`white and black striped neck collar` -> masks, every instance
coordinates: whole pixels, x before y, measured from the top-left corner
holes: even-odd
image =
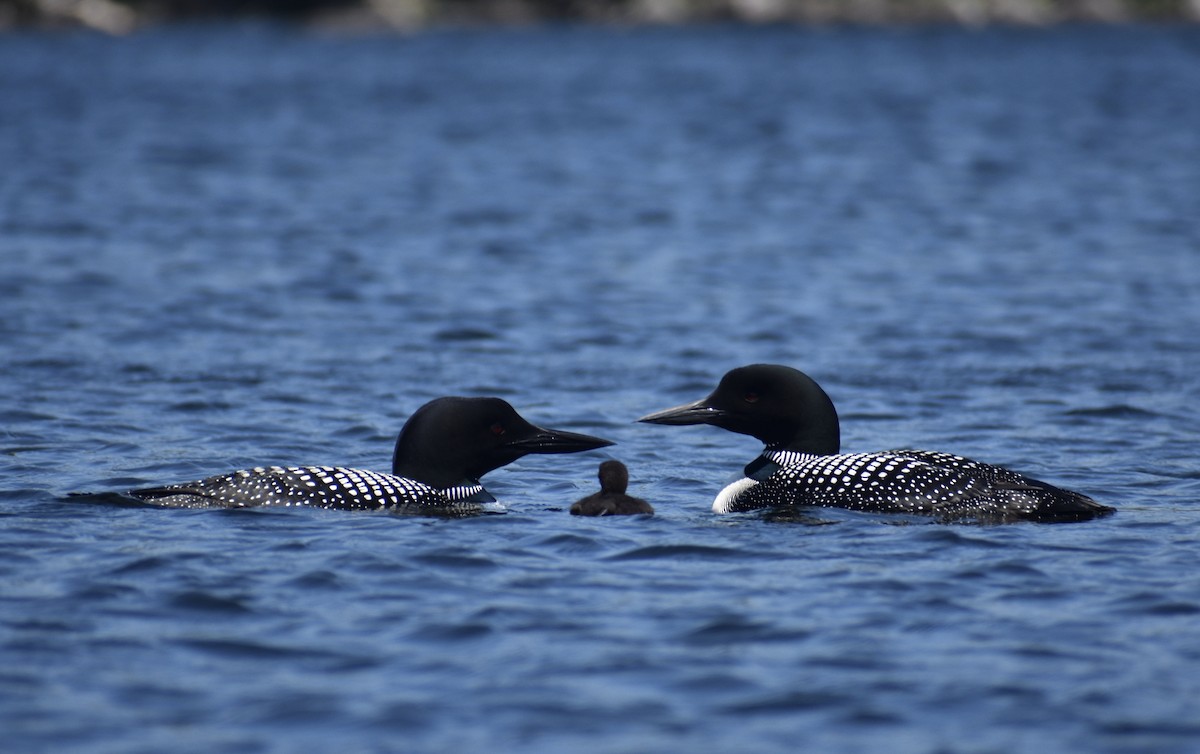
[[[450,502],[475,502],[479,503],[496,502],[496,498],[484,488],[482,484],[476,481],[441,489],[440,491]]]

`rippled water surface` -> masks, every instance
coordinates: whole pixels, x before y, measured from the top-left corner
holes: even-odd
[[[1200,746],[1200,336],[1200,37],[1194,28],[1070,28],[1036,31],[557,28],[349,38],[266,27],[216,26],[154,30],[122,40],[74,35],[0,35],[0,714],[6,748],[28,752],[585,751],[1193,752]],[[840,407],[847,451],[916,445],[1003,463],[1118,506],[1116,517],[1075,525],[940,526],[843,513],[813,519],[711,514],[711,498],[758,450],[753,440],[712,429],[633,425],[636,416],[702,396],[730,366],[759,361],[787,363],[813,374]],[[458,521],[325,511],[178,511],[119,505],[108,493],[266,463],[335,463],[387,470],[395,433],[417,405],[440,394],[502,395],[535,422],[611,437],[617,446],[577,456],[528,457],[484,479],[510,513]],[[622,459],[658,516],[580,520],[565,513],[607,456]]]

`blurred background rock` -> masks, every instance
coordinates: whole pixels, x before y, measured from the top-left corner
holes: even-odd
[[[515,24],[552,21],[572,21],[618,23],[669,23],[731,21],[758,23],[874,23],[1049,24],[1063,22],[1200,21],[1200,0],[0,0],[0,28],[23,26],[56,27],[84,26],[111,33],[125,33],[142,26],[178,20],[218,18],[259,17],[349,29],[395,28],[410,29],[433,25],[461,25],[481,23]]]

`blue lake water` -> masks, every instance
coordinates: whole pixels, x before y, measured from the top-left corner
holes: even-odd
[[[683,752],[1195,752],[1200,746],[1200,34],[1195,27],[1065,28],[1046,30],[700,28],[631,30],[569,27],[345,37],[275,27],[218,25],[151,30],[126,39],[14,32],[0,36],[0,722],[6,750],[29,752]],[[711,499],[759,450],[754,440],[714,429],[634,425],[637,416],[704,395],[728,367],[759,361],[794,365],[821,381],[842,412],[844,450],[927,447],[1007,465],[1119,507],[1117,516],[1077,525],[893,525],[877,516],[829,515],[829,525],[710,513]],[[190,479],[252,465],[330,463],[387,470],[395,432],[420,403],[444,394],[501,395],[536,423],[602,435],[619,443],[596,453],[525,458],[483,480],[510,513],[457,521],[313,510],[185,511],[123,506],[93,494]],[[655,518],[575,519],[566,508],[594,488],[597,463],[612,456],[630,466],[631,492],[654,503]]]

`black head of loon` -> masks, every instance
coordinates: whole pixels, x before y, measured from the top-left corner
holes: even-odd
[[[496,501],[478,482],[483,475],[529,454],[574,453],[612,445],[610,441],[583,434],[537,427],[520,416],[510,404],[499,398],[444,397],[433,400],[420,407],[402,428],[395,445],[391,475],[360,469],[328,466],[262,467],[210,477],[199,481],[130,491],[131,496],[152,504],[174,507],[242,507],[272,505],[297,505],[349,509],[380,509],[464,513],[484,509],[480,505]]]
[[[840,446],[840,425],[834,404],[822,388],[807,375],[793,368],[777,365],[756,364],[730,370],[710,395],[698,401],[664,410],[642,417],[637,421],[667,425],[709,424],[731,431],[756,437],[768,447],[822,455],[838,453]]]
[[[430,401],[417,410],[403,427],[397,439],[393,455],[392,473],[441,488],[475,482],[488,472],[509,464],[528,454],[558,454],[579,452],[609,446],[612,442],[588,435],[538,427],[521,417],[510,404],[499,398],[443,397]]]
[[[601,491],[575,502],[569,512],[574,515],[591,516],[648,514],[652,515],[655,509],[644,500],[626,494],[629,478],[628,468],[621,462],[616,460],[606,460],[599,465],[598,475]]]
[[[783,506],[808,506],[933,516],[940,520],[997,523],[1022,520],[1048,522],[1085,520],[1115,512],[1084,495],[1059,488],[1009,470],[948,453],[907,449],[866,453],[840,454],[839,420],[832,402],[816,382],[800,371],[785,366],[758,364],[730,370],[710,395],[698,401],[646,415],[638,421],[670,425],[709,424],[758,438],[765,446],[763,453],[746,467],[745,477],[724,488],[712,505],[715,512],[731,512]]]

